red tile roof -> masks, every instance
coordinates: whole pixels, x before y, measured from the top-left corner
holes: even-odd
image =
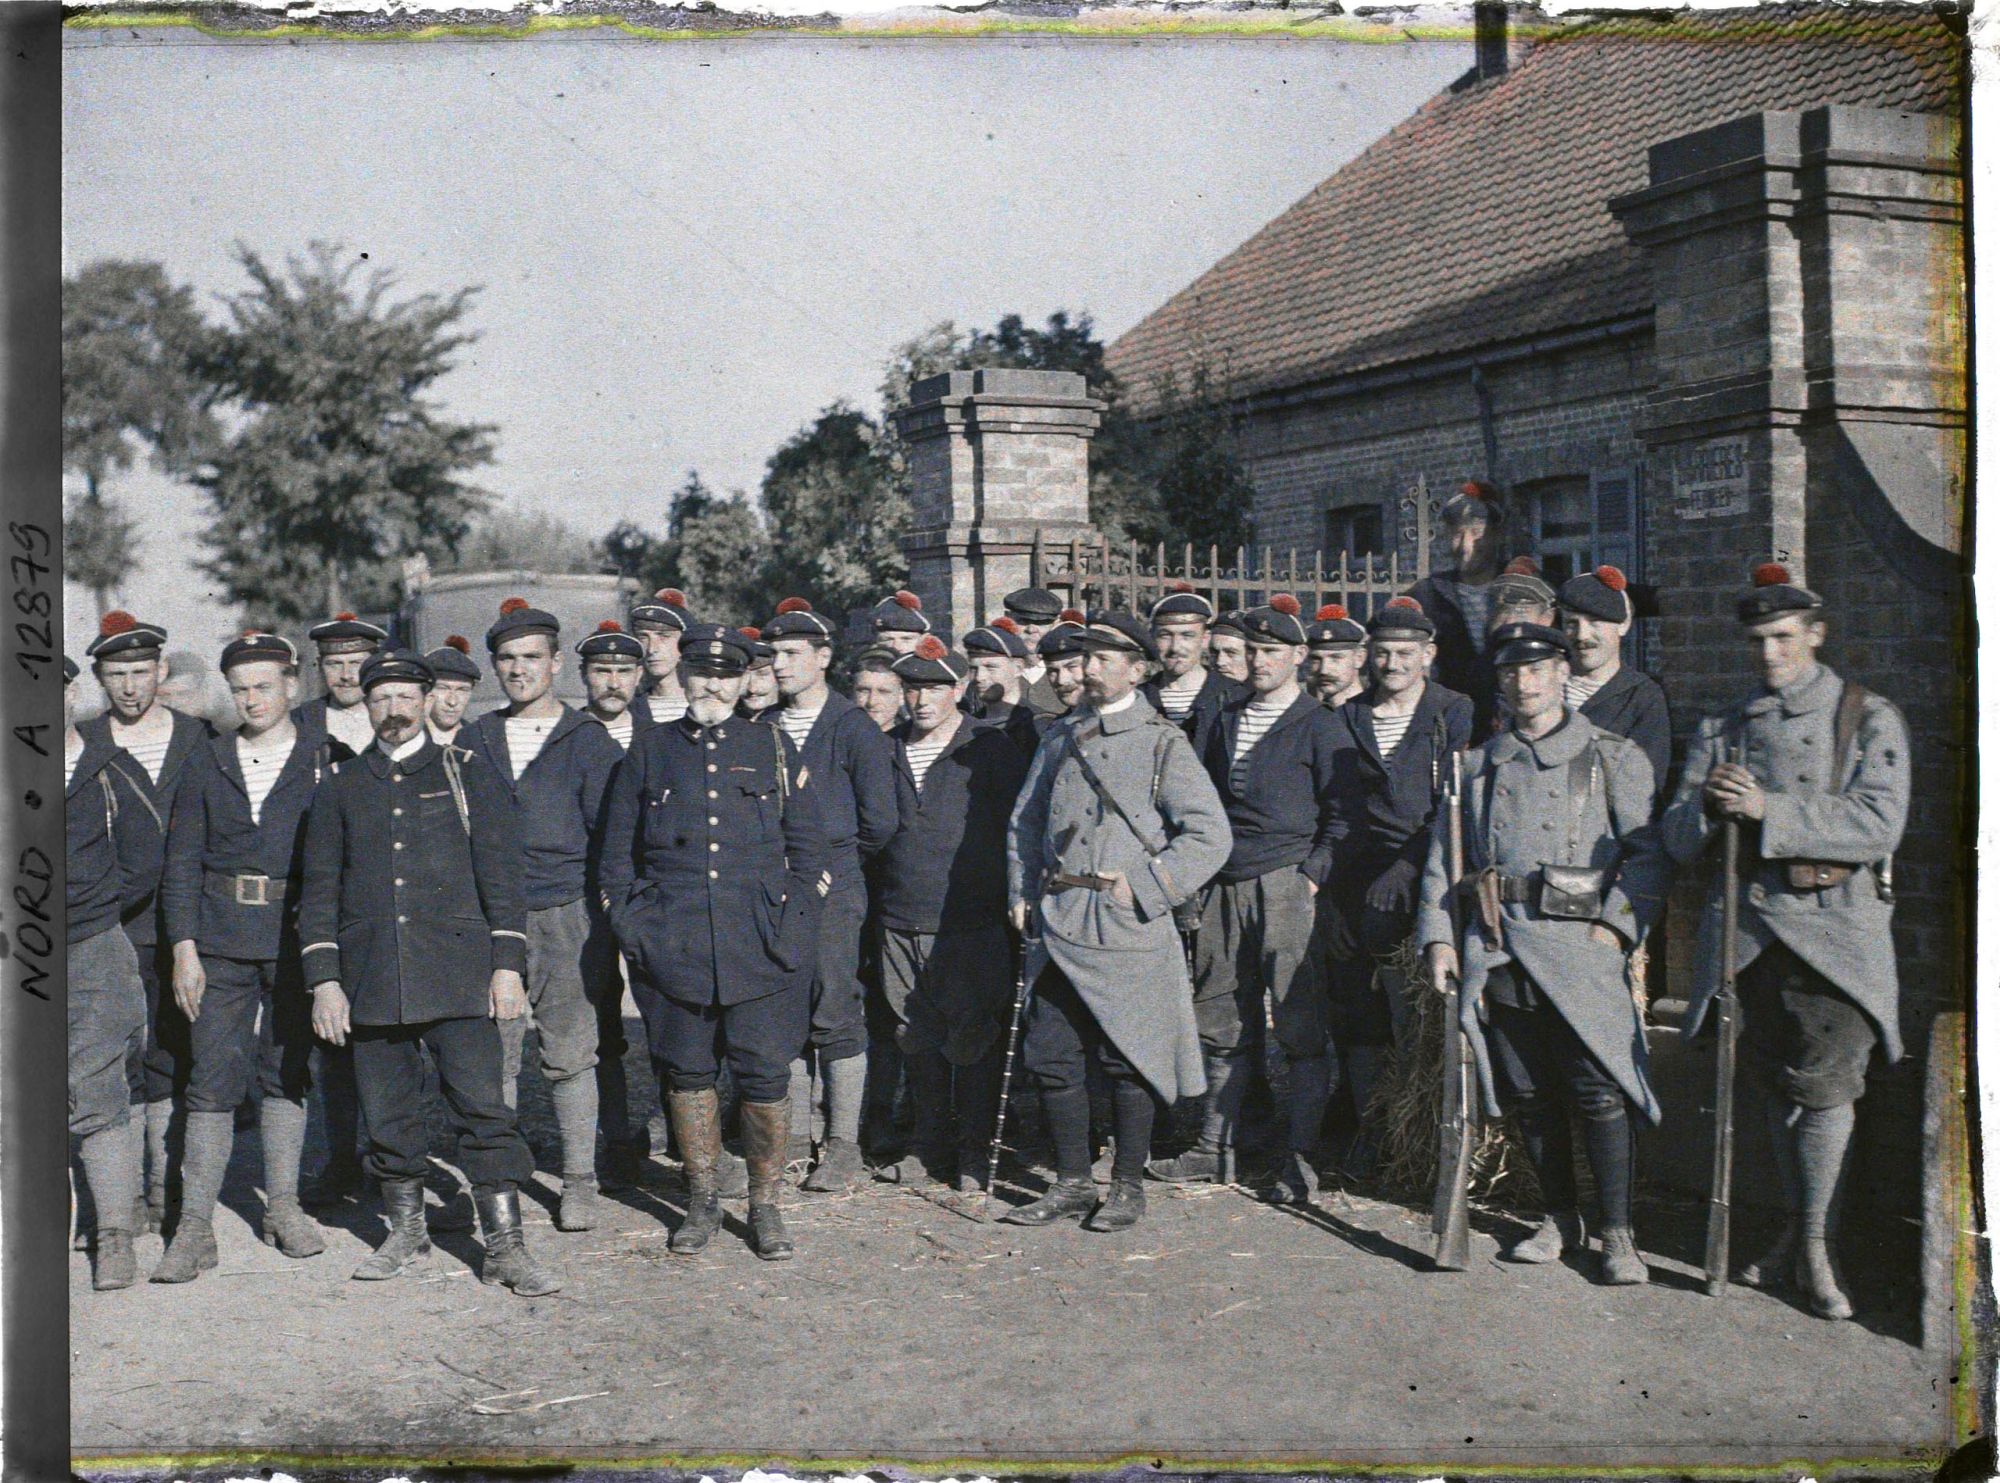
[[[1202,361],[1236,394],[1266,391],[1410,359],[1623,317],[1652,307],[1644,261],[1605,206],[1610,197],[1646,186],[1648,146],[1749,113],[1834,103],[1950,113],[1959,109],[1962,44],[1950,25],[1926,11],[1867,7],[1792,6],[1661,20],[1621,16],[1579,24],[1540,39],[1503,76],[1442,92],[1114,343],[1107,361],[1142,403],[1161,374]]]

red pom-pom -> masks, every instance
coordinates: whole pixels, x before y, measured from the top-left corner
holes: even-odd
[[[137,626],[137,621],[133,615],[123,610],[113,610],[101,616],[98,635],[105,638],[133,631]]]
[[[914,652],[920,657],[932,661],[942,661],[949,652],[943,642],[934,635],[927,635],[918,642]]]
[[[1422,611],[1421,604],[1415,599],[1406,595],[1391,598],[1385,607]]]
[[[1087,616],[1083,610],[1071,607],[1063,609],[1059,615],[1058,622],[1081,625],[1086,624]]]
[[[1192,593],[1195,589],[1191,582],[1183,579],[1177,579],[1167,583],[1165,589],[1168,593],[1175,594]]]
[[[1781,585],[1791,585],[1791,575],[1786,567],[1777,563],[1765,563],[1756,567],[1751,574],[1753,585],[1760,588]]]
[[[1540,573],[1539,563],[1531,555],[1514,557],[1504,568],[1503,575],[1512,576],[1539,577]]]
[[[614,619],[604,619],[597,625],[596,632],[601,633],[617,633],[623,631],[621,623]]]
[[[892,596],[892,601],[897,605],[912,611],[921,611],[921,599],[914,593],[907,590],[899,589]]]
[[[812,608],[810,603],[805,599],[797,597],[787,597],[778,604],[775,611],[777,615],[781,616],[796,612],[811,612]]]
[[[1348,611],[1343,605],[1335,603],[1326,605],[1320,608],[1316,615],[1316,622],[1329,622],[1342,621],[1348,618]]]
[[[1269,605],[1273,611],[1289,616],[1299,616],[1302,606],[1294,595],[1286,593],[1279,593],[1270,598]]]
[[[739,634],[749,639],[761,641],[761,631],[755,626],[743,626],[738,628]]]
[[[1616,592],[1624,592],[1628,585],[1628,580],[1623,572],[1615,566],[1601,565],[1595,569],[1594,576],[1607,588]]]
[[[994,629],[1018,635],[1020,631],[1018,624],[1010,617],[1003,615],[993,620],[989,626]]]
[[[1461,494],[1489,502],[1496,501],[1499,497],[1499,491],[1495,486],[1485,480],[1471,479],[1462,484],[1460,490]]]
[[[445,640],[445,646],[469,655],[471,651],[469,640],[465,636],[454,634],[448,636]]]
[[[334,615],[334,622],[353,622],[358,621],[357,616],[354,612],[348,611],[343,611]]]
[[[243,639],[252,639],[260,636],[262,631],[253,627],[242,630],[240,637]]]
[[[504,617],[516,612],[527,609],[530,605],[526,599],[518,596],[506,598],[500,605],[499,610],[500,615]]]

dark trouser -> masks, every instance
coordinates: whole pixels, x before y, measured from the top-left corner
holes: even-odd
[[[1570,1118],[1572,1108],[1583,1120],[1587,1156],[1597,1188],[1604,1225],[1630,1228],[1633,1136],[1627,1097],[1556,1008],[1514,964],[1497,969],[1487,983],[1490,1018],[1486,1031],[1496,1082],[1503,1104],[1516,1113],[1542,1188],[1546,1211],[1556,1213],[1578,1208]]]
[[[1320,949],[1328,966],[1329,1016],[1332,1037],[1338,1047],[1389,1047],[1394,1041],[1406,1008],[1392,999],[1391,990],[1401,988],[1400,978],[1388,971],[1399,948],[1412,931],[1414,912],[1391,913],[1373,910],[1357,900],[1344,902],[1332,899],[1331,892],[1321,892]],[[1337,914],[1343,920],[1357,949],[1351,957],[1335,956],[1331,947],[1332,925]]]
[[[233,1113],[255,1080],[261,1094],[303,1105],[312,1084],[311,1067],[315,1044],[310,1021],[310,999],[293,963],[284,968],[277,963],[201,956],[206,985],[196,1018],[189,1027],[192,1063],[186,1092],[189,1112]]]
[[[633,1139],[625,1058],[629,1047],[623,1017],[624,978],[621,971],[622,959],[611,939],[608,927],[598,920],[593,925],[595,944],[591,956],[592,971],[586,985],[597,1023],[596,1079],[599,1097],[599,1123],[608,1144],[621,1144]]]
[[[1109,1081],[1112,1091],[1116,1145],[1112,1175],[1117,1180],[1139,1181],[1151,1152],[1151,1133],[1160,1102],[1153,1090],[1113,1044],[1065,975],[1052,965],[1044,970],[1035,986],[1026,1017],[1022,1043],[1023,1063],[1041,1091],[1045,1119],[1056,1147],[1058,1177],[1077,1182],[1091,1177],[1088,1075],[1093,1067]]]
[[[85,1137],[128,1124],[130,1116],[125,1054],[134,1036],[144,1029],[144,998],[132,943],[116,925],[66,946],[68,1127],[72,1136]]]
[[[171,952],[164,943],[133,942],[146,1005],[146,1022],[142,1036],[136,1036],[128,1048],[125,1066],[131,1104],[169,1101],[185,1092],[191,1064],[190,1026],[171,993]]]
[[[1815,1111],[1851,1103],[1864,1095],[1866,1071],[1878,1037],[1874,1024],[1855,1002],[1782,943],[1773,942],[1738,974],[1737,987],[1743,1018],[1742,1046],[1747,1065],[1762,1086],[1797,1106]]]
[[[768,1103],[783,1101],[788,1095],[791,1063],[806,1042],[810,1021],[810,1004],[806,993],[794,989],[731,1005],[696,1005],[669,998],[641,980],[634,983],[635,994],[647,1029],[650,1054],[664,1093],[700,1091],[715,1086],[725,1060],[745,1102]]]
[[[532,1179],[533,1157],[502,1094],[502,1046],[496,1022],[482,1016],[399,1025],[354,1025],[351,1038],[357,1089],[368,1127],[368,1172],[383,1180],[423,1180],[429,1171],[429,1121],[424,1090],[424,1051],[430,1053],[457,1142],[460,1166],[476,1194],[509,1189]]]
[[[554,1084],[579,1078],[595,1065],[598,1054],[598,1013],[590,1001],[589,985],[602,971],[597,955],[605,946],[605,938],[593,932],[592,916],[582,898],[556,907],[530,910],[526,915],[527,973],[523,976],[531,1013],[499,1024],[503,1048],[503,1073],[510,1090],[517,1081],[525,1038],[531,1022],[538,1033],[543,1075]]]
[[[817,934],[817,966],[811,992],[809,1041],[822,1064],[864,1054],[868,1044],[864,986],[860,974],[861,938],[869,905],[864,884],[858,879],[836,880],[822,907]]]

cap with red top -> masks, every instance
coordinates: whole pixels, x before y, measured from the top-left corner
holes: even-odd
[[[1559,609],[1603,622],[1622,623],[1632,616],[1632,605],[1626,575],[1616,566],[1603,565],[1571,578],[1556,592]]]
[[[1325,604],[1318,609],[1312,624],[1307,627],[1307,644],[1314,648],[1336,649],[1357,647],[1366,642],[1367,630],[1359,622],[1353,619],[1342,604]]]
[[[1479,521],[1504,524],[1508,513],[1505,497],[1497,486],[1484,479],[1471,479],[1464,482],[1457,491],[1445,500],[1440,512],[1440,519],[1448,525]]]
[[[754,625],[744,625],[736,630],[746,644],[751,657],[751,667],[758,667],[772,662],[776,656],[776,650],[764,637],[762,631]]]
[[[930,633],[934,627],[923,613],[921,600],[916,594],[905,589],[900,589],[889,597],[876,604],[871,613],[871,626],[876,633],[892,631]]]
[[[1393,598],[1372,615],[1367,626],[1369,638],[1389,640],[1433,640],[1436,634],[1436,624],[1415,599],[1406,595]]]
[[[1086,615],[1082,609],[1065,608],[1060,611],[1056,622],[1039,640],[1035,650],[1042,659],[1051,659],[1084,652],[1076,640],[1086,624]]]
[[[785,638],[804,638],[817,644],[830,645],[835,637],[835,626],[828,618],[814,611],[809,601],[796,596],[784,598],[777,606],[774,617],[761,628],[762,641],[770,642]]]
[[[605,619],[598,624],[596,629],[574,647],[583,661],[615,659],[642,663],[645,657],[644,645],[633,635],[625,631],[616,619]]]
[[[1816,614],[1824,608],[1823,598],[1809,589],[1794,582],[1789,569],[1782,564],[1771,562],[1758,565],[1751,573],[1752,590],[1737,603],[1737,618],[1742,624],[1758,624],[1793,612]]]
[[[453,634],[447,637],[441,646],[425,654],[425,660],[438,680],[453,680],[477,684],[481,676],[481,669],[471,657],[470,641],[462,635]]]
[[[1530,607],[1540,609],[1552,609],[1556,603],[1556,592],[1541,578],[1539,563],[1531,556],[1517,556],[1507,564],[1491,585],[1491,602],[1495,611],[1509,607]]]
[[[1288,593],[1279,593],[1272,596],[1266,605],[1245,611],[1240,617],[1240,626],[1251,644],[1304,645],[1307,641],[1306,627],[1302,619],[1302,606],[1296,597]]]
[[[1148,609],[1148,621],[1157,624],[1163,619],[1177,617],[1197,619],[1204,623],[1212,622],[1216,615],[1215,607],[1209,599],[1196,591],[1192,583],[1185,580],[1175,580],[1166,584],[1165,594]]]
[[[969,668],[965,659],[951,650],[936,635],[926,635],[911,652],[898,657],[891,667],[893,672],[907,683],[919,685],[942,684],[955,684],[964,679]]]
[[[987,654],[1023,660],[1028,659],[1028,649],[1014,620],[1003,615],[985,626],[973,629],[964,636],[962,645],[966,654]]]
[[[512,596],[500,603],[499,617],[486,633],[486,643],[489,653],[497,653],[501,644],[517,638],[538,634],[548,637],[553,650],[560,631],[560,622],[553,614],[533,607],[524,597]]]
[[[353,612],[339,612],[331,619],[309,629],[307,636],[317,647],[321,656],[360,651],[373,651],[387,641],[388,635],[384,628],[360,619]]]
[[[698,622],[689,606],[686,594],[678,589],[669,587],[660,589],[651,598],[635,603],[628,612],[627,620],[630,630],[635,633],[649,631],[685,633]]]
[[[167,639],[167,631],[160,625],[142,622],[124,610],[113,610],[102,615],[97,635],[86,648],[87,657],[99,661],[110,658],[143,659],[156,658]]]

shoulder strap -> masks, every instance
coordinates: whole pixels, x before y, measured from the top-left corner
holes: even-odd
[[[146,789],[117,763],[115,757],[107,762],[107,771],[114,770],[129,783],[130,790],[146,810],[162,833],[166,830],[166,822],[158,810],[146,795]],[[107,781],[105,785],[108,789],[111,785]]]
[[[115,791],[106,775],[108,768],[98,771],[97,780],[101,789],[105,807],[107,835],[111,834],[118,812]]]
[[[1848,772],[1862,716],[1869,693],[1862,685],[1850,680],[1843,680],[1834,723],[1834,748],[1835,770],[1832,779],[1837,790]]]
[[[1583,812],[1587,809],[1596,789],[1597,779],[1603,764],[1598,740],[1594,737],[1587,746],[1573,758],[1568,770],[1568,789],[1572,805],[1568,835],[1569,856],[1574,857]]]
[[[469,811],[455,748],[446,744],[441,750],[443,767],[465,835],[470,836]]]
[[[1105,784],[1090,763],[1076,738],[1075,729],[1071,728],[1064,736],[1069,755],[1075,760],[1086,781],[1093,789],[1104,808],[1122,821],[1149,856],[1156,857],[1165,849],[1165,843],[1155,846]],[[1163,738],[1164,745],[1156,755],[1156,764],[1164,754],[1165,746],[1171,746],[1171,738]],[[1154,785],[1157,789],[1157,774]]]
[[[780,799],[780,821],[783,821],[785,808],[788,802],[790,785],[781,729],[774,723],[768,723],[773,737],[776,769]]]

